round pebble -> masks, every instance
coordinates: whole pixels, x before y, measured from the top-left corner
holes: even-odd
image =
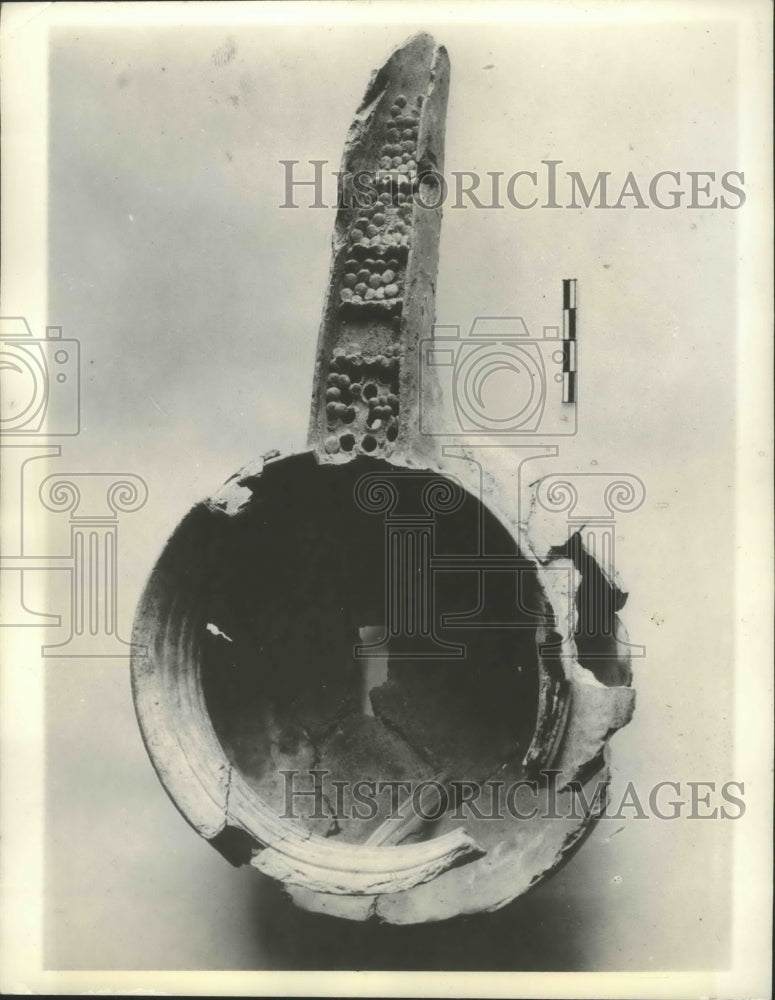
[[[384,289],[385,295],[387,298],[392,299],[397,298],[399,293],[399,288],[395,283],[391,283],[386,285]]]
[[[381,279],[380,276],[376,274],[372,274],[369,279],[368,285],[369,283],[370,288],[375,289],[379,287],[381,283]]]
[[[370,270],[365,266],[358,271],[357,276],[357,282],[367,282],[370,276]]]
[[[373,221],[374,225],[381,226],[385,225],[386,217],[381,211],[373,216]]]
[[[367,290],[368,287],[363,280],[355,286],[354,291],[355,295],[363,296]]]
[[[353,241],[358,242],[363,239],[364,234],[361,230],[356,227],[352,229],[350,234]]]
[[[339,452],[340,448],[340,441],[334,436],[330,436],[325,439],[324,445],[325,451],[330,454],[335,454]]]
[[[378,300],[383,300],[385,297],[385,291],[383,287],[379,287],[375,289],[375,298]]]
[[[363,299],[359,294],[354,294],[350,300],[351,304],[355,305],[359,305],[363,303]]]
[[[326,401],[338,401],[341,396],[341,392],[339,388],[331,386],[326,391]]]
[[[351,300],[353,293],[350,288],[344,288],[340,290],[340,297],[343,301],[347,301]]]
[[[343,283],[346,288],[353,288],[357,282],[358,279],[355,273],[349,272],[344,275]]]
[[[382,280],[384,284],[392,284],[395,280],[395,272],[388,268],[383,272],[382,276]]]
[[[393,412],[397,412],[399,407],[399,398],[394,393],[389,393],[386,398],[387,404],[392,408]]]
[[[401,115],[402,110],[402,106],[395,102],[391,107],[390,112],[393,117],[397,117]]]
[[[367,232],[368,236],[372,238],[378,235],[379,231],[378,227],[370,223],[367,228]]]
[[[353,382],[350,387],[350,392],[353,398],[361,398],[363,386],[358,382]]]
[[[329,417],[336,417],[338,403],[333,401],[326,404],[326,411]]]
[[[374,299],[374,289],[368,287],[364,295],[364,301],[370,301]]]
[[[354,422],[356,415],[356,410],[354,406],[349,406],[344,409],[341,415],[342,421],[347,424]]]

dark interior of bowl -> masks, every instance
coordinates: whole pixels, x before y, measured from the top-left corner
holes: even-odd
[[[523,756],[535,729],[538,685],[535,638],[540,603],[537,580],[509,534],[479,500],[433,472],[401,470],[367,457],[340,466],[318,465],[310,453],[273,462],[249,484],[253,498],[236,516],[202,507],[192,513],[183,548],[178,545],[174,571],[195,584],[202,642],[202,682],[209,714],[227,756],[265,802],[282,815],[294,815],[316,833],[356,843],[366,841],[410,791],[394,783],[429,779],[482,781]],[[411,832],[413,839],[433,836],[432,821]]]

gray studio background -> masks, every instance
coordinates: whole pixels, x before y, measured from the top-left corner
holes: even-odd
[[[347,128],[373,68],[416,26],[58,29],[50,46],[49,321],[82,343],[82,433],[66,445],[60,469],[136,473],[148,483],[149,502],[120,523],[119,622],[126,639],[142,584],[169,533],[186,510],[245,462],[270,448],[295,449],[304,442],[312,364],[328,265],[334,210],[282,210],[282,159],[326,159],[337,170]],[[619,521],[617,561],[632,589],[624,620],[649,657],[636,661],[637,715],[613,740],[615,793],[630,780],[647,793],[654,781],[731,780],[732,590],[736,211],[473,210],[444,212],[436,321],[468,327],[475,314],[519,314],[538,326],[560,322],[560,279],[578,278],[581,351],[581,432],[535,472],[600,470],[636,474],[649,491],[643,508]],[[297,912],[253,870],[234,870],[187,826],[162,791],[140,741],[129,691],[127,660],[49,661],[47,699],[46,967],[56,969],[402,968],[658,970],[724,967],[728,958],[732,822],[603,821],[578,855],[544,886],[499,914],[421,930],[364,927]],[[446,170],[539,170],[543,158],[588,175],[737,169],[735,35],[724,22],[623,25],[425,25],[449,50],[452,65]],[[66,614],[67,589],[52,584],[52,609]]]

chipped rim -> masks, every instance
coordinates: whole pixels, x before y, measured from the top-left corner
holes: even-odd
[[[183,816],[205,839],[212,840],[229,827],[240,829],[256,842],[252,864],[270,875],[311,890],[348,894],[397,892],[427,881],[463,859],[472,860],[482,853],[469,833],[461,828],[420,843],[376,847],[335,843],[309,831],[298,821],[280,818],[260,798],[226,756],[209,716],[201,682],[201,643],[194,631],[198,595],[173,592],[163,566],[164,556],[180,544],[177,528],[150,576],[138,606],[133,634],[131,673],[134,704],[143,740],[161,783]],[[567,684],[555,678],[538,650],[538,666],[540,675],[537,725],[525,762],[549,766],[564,728],[568,710]],[[311,454],[320,465],[322,456],[313,450],[282,457],[275,453],[230,478],[222,490],[195,509],[236,513],[253,492],[247,483],[260,479],[265,464]],[[413,468],[427,467],[395,458],[390,464]],[[537,629],[536,644],[545,640],[544,631]],[[442,468],[426,470],[450,477]]]

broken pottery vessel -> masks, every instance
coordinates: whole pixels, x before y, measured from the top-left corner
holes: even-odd
[[[419,432],[445,404],[425,371],[420,392],[420,342],[432,336],[441,213],[435,171],[442,172],[449,66],[446,51],[423,33],[397,49],[372,77],[346,142],[330,279],[318,343],[307,451],[285,457],[273,453],[246,467],[186,516],[170,539],[147,584],[135,620],[132,680],[137,716],[149,755],[166,790],[188,822],[234,864],[249,864],[283,883],[298,906],[343,917],[409,924],[501,907],[549,874],[578,846],[595,818],[569,808],[572,781],[591,794],[607,776],[607,740],[631,715],[634,700],[626,645],[616,615],[626,595],[595,564],[578,533],[571,535],[520,516],[511,477],[464,446],[443,457],[437,437]],[[449,807],[431,819],[396,820],[392,803],[380,799],[374,815],[356,816],[357,782],[408,782],[410,788],[433,780],[450,793]],[[519,787],[519,812],[536,818],[477,818],[459,807],[460,782],[483,783],[488,779]],[[594,575],[607,610],[599,623],[576,593]],[[356,205],[347,178],[362,172],[379,197]],[[550,795],[559,815],[541,819]],[[599,637],[581,649],[578,632]]]

